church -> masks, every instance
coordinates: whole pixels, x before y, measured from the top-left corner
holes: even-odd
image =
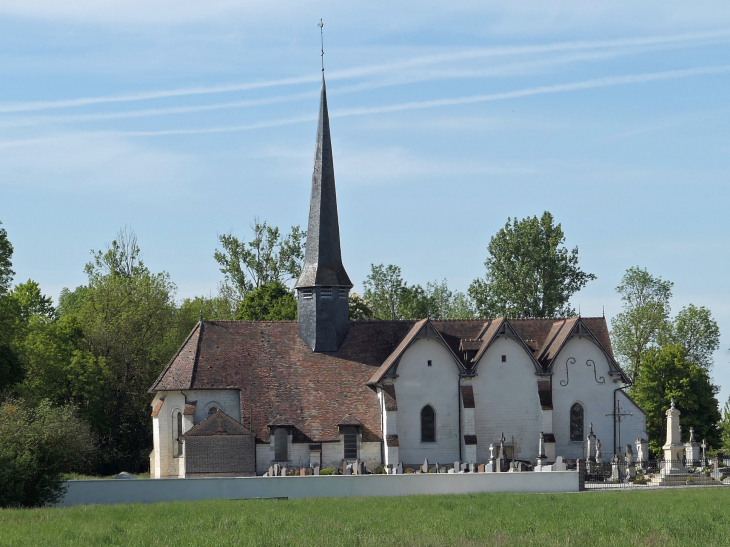
[[[265,474],[271,465],[340,467],[343,461],[362,461],[370,471],[385,465],[419,466],[427,457],[430,463],[487,462],[496,445],[504,444],[509,459],[535,464],[542,447],[546,460],[586,458],[586,439],[592,430],[607,457],[646,435],[646,415],[622,389],[630,381],[614,358],[605,317],[585,317],[525,319],[504,318],[456,320],[349,321],[348,295],[352,285],[341,259],[338,212],[325,83],[323,75],[304,266],[296,285],[298,322],[208,321],[201,319],[151,388],[154,449],[150,455],[151,477],[248,476]]]

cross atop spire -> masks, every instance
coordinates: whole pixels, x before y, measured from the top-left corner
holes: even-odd
[[[324,63],[323,59],[324,59],[323,38],[323,23],[322,19],[320,19],[320,23],[317,25],[320,29],[321,37],[321,48],[322,68],[322,72],[324,72]]]

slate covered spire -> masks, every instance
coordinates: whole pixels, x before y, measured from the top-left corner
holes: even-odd
[[[334,170],[324,74],[323,73],[315,154],[305,257],[302,272],[295,286],[297,293],[299,332],[301,337],[314,352],[338,352],[349,331],[349,321],[348,294],[353,285],[342,264]]]
[[[310,207],[304,264],[302,272],[295,287],[336,286],[349,288],[353,286],[342,263],[333,159],[327,103],[325,79],[323,74],[312,184]]]

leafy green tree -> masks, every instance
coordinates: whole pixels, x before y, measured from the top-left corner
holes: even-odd
[[[0,403],[0,507],[21,506],[32,507],[58,502],[65,492],[63,485],[63,473],[74,471],[86,471],[95,451],[94,437],[89,426],[70,406],[54,407],[47,401],[42,401],[36,406],[32,406],[21,399],[6,399]]]
[[[463,293],[450,291],[446,280],[429,282],[425,289],[420,285],[410,285],[403,279],[400,267],[393,265],[373,265],[369,275],[363,284],[365,288],[363,297],[374,318],[382,320],[421,319],[428,317],[435,319],[444,319],[469,318],[474,316],[473,306],[469,298]]]
[[[656,347],[659,335],[666,327],[670,311],[669,301],[672,295],[673,283],[651,275],[648,270],[637,267],[628,268],[616,290],[621,296],[623,304],[623,311],[615,316],[611,323],[611,340],[614,351],[621,361],[633,382],[637,379],[640,369],[642,357],[649,348]]]
[[[55,405],[69,405],[75,407],[81,416],[91,424],[96,431],[103,432],[109,429],[105,411],[108,396],[113,386],[112,378],[103,356],[95,356],[87,346],[78,316],[66,315],[52,322],[40,315],[29,317],[23,338],[18,343],[18,351],[25,366],[26,374],[23,382],[17,386],[17,390],[28,400],[46,399]]]
[[[713,367],[712,353],[720,347],[720,332],[717,323],[712,317],[710,310],[703,306],[699,308],[691,304],[679,312],[671,322],[666,324],[659,334],[659,343],[663,345],[669,343],[680,344],[685,350],[687,359],[708,371]]]
[[[292,321],[297,319],[297,301],[292,291],[278,281],[273,281],[257,288],[247,294],[242,303],[240,311],[236,318],[240,320],[267,321]]]
[[[402,298],[407,286],[402,277],[401,267],[393,265],[384,266],[383,264],[377,265],[371,264],[371,272],[363,283],[365,289],[363,296],[373,313],[374,318],[382,320],[392,320],[403,319],[402,307]]]
[[[712,448],[720,445],[720,432],[717,425],[721,418],[717,399],[718,387],[713,385],[707,372],[701,367],[689,361],[684,348],[677,344],[669,344],[661,348],[649,348],[642,357],[642,372],[635,383],[630,389],[630,394],[647,414],[647,429],[650,441],[650,447],[655,454],[659,454],[666,438],[665,412],[669,408],[672,397],[682,413],[681,418],[684,438],[688,438],[690,427],[694,428],[696,438],[705,438]]]
[[[477,311],[483,317],[511,316],[516,317],[549,317],[557,315],[570,316],[576,313],[569,303],[569,298],[597,276],[581,270],[578,265],[578,247],[569,250],[564,247],[565,237],[560,224],[555,225],[553,217],[547,210],[539,219],[535,216],[519,220],[510,218],[503,229],[491,238],[488,248],[485,277],[474,280],[467,292],[475,302]]]
[[[356,293],[351,291],[349,295],[348,305],[349,307],[349,319],[352,321],[365,321],[374,319],[374,313],[367,302],[362,297]]]
[[[730,451],[730,396],[725,404],[722,415],[722,418],[719,424],[720,436],[721,436],[720,445],[723,450]]]
[[[15,273],[12,269],[12,261],[13,247],[7,236],[7,232],[4,228],[0,228],[0,297],[6,293],[10,288],[13,277]]]
[[[29,279],[26,283],[22,283],[15,286],[9,293],[9,297],[15,299],[19,308],[21,318],[26,320],[32,316],[42,316],[48,319],[54,319],[56,312],[51,298],[42,294],[40,287],[38,283]]]
[[[214,257],[220,266],[220,271],[225,275],[225,280],[221,287],[221,295],[230,300],[235,306],[239,305],[250,292],[274,281],[284,284],[291,279],[295,279],[300,275],[303,263],[306,234],[299,226],[292,227],[289,234],[283,236],[278,227],[269,226],[266,222],[260,223],[257,218],[252,226],[253,237],[249,243],[230,234],[219,235],[219,241],[223,250],[216,249]]]
[[[150,445],[149,396],[146,392],[170,357],[166,338],[175,321],[174,286],[167,273],[152,273],[141,260],[136,238],[132,232],[123,230],[106,250],[93,253],[93,259],[86,267],[88,286],[78,290],[75,296],[66,295],[62,305],[74,309],[88,346],[95,359],[103,358],[110,375],[112,387],[105,397],[106,403],[105,414],[109,424],[105,442],[109,460],[110,470],[122,466],[140,469],[142,448]]]
[[[9,297],[8,293],[15,273],[12,269],[12,261],[13,247],[7,236],[7,232],[4,228],[0,228],[0,390],[8,389],[18,383],[23,377],[24,373],[22,363],[13,346],[14,341],[19,324],[20,315],[21,311],[16,300]]]

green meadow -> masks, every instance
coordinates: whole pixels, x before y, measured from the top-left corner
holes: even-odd
[[[194,546],[378,546],[623,546],[730,546],[730,488],[716,487],[636,491],[589,492],[569,494],[492,494],[379,498],[325,498],[298,500],[221,500],[104,506],[82,506],[70,508],[12,509],[0,511],[0,546],[158,546],[171,547]]]

